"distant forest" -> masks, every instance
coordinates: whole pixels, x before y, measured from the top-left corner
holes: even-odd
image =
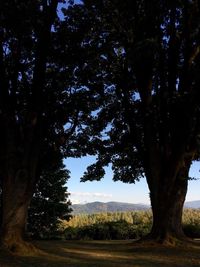
[[[72,216],[71,221],[61,220],[59,228],[59,232],[61,233],[61,237],[65,239],[70,239],[74,240],[79,239],[95,239],[99,240],[104,239],[137,239],[142,237],[146,235],[150,230],[152,226],[152,212],[149,210],[143,210],[139,211],[117,212],[108,212],[93,214],[81,214]],[[200,209],[184,209],[182,220],[183,224],[183,228],[186,235],[192,238],[200,238]]]

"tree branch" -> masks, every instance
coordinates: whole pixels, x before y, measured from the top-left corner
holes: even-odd
[[[6,74],[4,63],[3,48],[3,42],[4,41],[0,40],[0,108],[3,109],[7,109],[8,107],[8,96],[9,98],[8,90],[8,86]],[[1,39],[3,37],[1,36],[0,36]],[[4,34],[2,33],[1,33],[2,35]]]
[[[46,69],[47,57],[49,49],[49,45],[51,36],[51,29],[55,18],[57,13],[56,14],[57,10],[58,0],[52,0],[50,4],[43,12],[44,17],[42,25],[38,25],[38,28],[36,29],[38,33],[38,39],[37,46],[35,54],[35,64],[33,78],[32,88],[33,92],[32,99],[32,109],[41,112],[43,108],[44,104],[43,100],[44,96],[45,75]]]

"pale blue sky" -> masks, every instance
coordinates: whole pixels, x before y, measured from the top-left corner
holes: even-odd
[[[100,181],[96,181],[90,182],[80,183],[80,178],[88,165],[89,165],[95,161],[95,157],[86,157],[84,158],[75,159],[71,158],[65,160],[65,164],[67,168],[71,171],[71,177],[67,184],[68,190],[71,194],[70,199],[73,204],[78,203],[83,203],[97,201],[107,202],[110,201],[116,201],[134,203],[142,203],[149,204],[149,191],[145,179],[140,180],[134,184],[127,184],[120,182],[112,182],[112,172],[110,168],[107,168],[105,177]],[[200,199],[200,179],[195,181],[189,181],[189,187],[187,195],[187,201],[198,200]],[[192,166],[190,172],[190,176],[196,178],[200,177],[199,171],[200,167],[200,162],[195,162]]]

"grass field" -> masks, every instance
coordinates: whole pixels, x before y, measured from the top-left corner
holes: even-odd
[[[200,267],[200,245],[194,245],[192,244],[182,248],[174,248],[145,245],[141,245],[132,241],[41,241],[35,243],[38,248],[40,248],[41,252],[34,256],[18,257],[20,256],[13,256],[4,252],[0,252],[0,267],[69,267]]]

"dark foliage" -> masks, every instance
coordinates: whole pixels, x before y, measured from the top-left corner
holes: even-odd
[[[90,88],[90,92],[95,92],[98,106],[85,130],[90,136],[90,154],[98,154],[96,164],[89,166],[81,181],[94,180],[99,180],[105,175],[104,167],[111,163],[114,174],[113,179],[131,183],[145,176],[149,187],[154,220],[151,236],[157,240],[173,235],[177,237],[183,236],[181,225],[182,210],[185,198],[189,176],[189,169],[192,161],[199,158],[200,110],[199,80],[200,62],[200,8],[199,1],[150,1],[146,0],[138,1],[122,1],[86,0],[81,4],[67,11],[66,21],[76,33],[83,26],[87,30],[83,36],[79,45],[83,53],[82,62],[76,70],[76,79],[79,84]]]
[[[186,235],[191,238],[198,238],[199,240],[200,236],[200,228],[199,224],[193,225],[195,224],[185,224],[183,227],[183,229]]]
[[[174,235],[178,237],[182,235],[181,222],[183,204],[185,199],[190,165],[194,159],[199,159],[200,109],[200,38],[200,4],[198,0],[174,1],[144,0],[140,1],[102,0],[86,0],[77,5],[70,5],[63,11],[64,19],[60,19],[57,13],[58,4],[67,2],[58,0],[44,1],[9,1],[0,2],[0,126],[0,178],[2,182],[3,199],[2,238],[8,247],[21,243],[27,210],[39,172],[39,162],[45,162],[46,143],[59,150],[63,156],[97,155],[96,163],[88,167],[81,181],[100,179],[105,175],[104,167],[111,163],[114,174],[113,179],[131,183],[145,176],[149,187],[154,220],[151,235],[157,240]]]
[[[46,161],[43,166],[42,173],[37,183],[35,192],[32,199],[29,210],[27,230],[32,237],[37,238],[50,238],[55,236],[58,231],[59,220],[62,219],[69,220],[71,216],[70,213],[72,210],[70,207],[71,203],[68,199],[69,195],[67,191],[66,183],[69,178],[69,171],[65,169],[65,167],[62,162],[62,156],[57,152],[52,152],[48,151]]]
[[[0,122],[1,127],[0,136],[0,177],[2,188],[3,203],[2,208],[1,241],[7,249],[29,248],[23,241],[23,237],[28,207],[31,200],[38,177],[42,177],[41,184],[44,194],[44,178],[47,182],[50,177],[46,180],[43,167],[46,155],[47,143],[63,156],[79,156],[86,153],[84,149],[75,152],[74,147],[85,147],[88,138],[83,133],[84,123],[92,109],[96,109],[96,102],[93,95],[89,94],[89,88],[77,86],[75,72],[80,63],[81,52],[77,46],[82,35],[76,32],[72,33],[71,28],[63,22],[58,14],[59,4],[70,6],[72,1],[57,0],[45,1],[18,1],[7,0],[0,3]]]
[[[65,232],[64,233],[65,239],[70,240],[76,240],[81,239],[85,240],[89,239],[94,240],[117,240],[136,239],[140,238],[145,235],[147,234],[150,229],[149,224],[148,227],[144,225],[140,226],[140,227],[129,223],[125,221],[117,221],[115,222],[108,222],[95,224],[81,227],[77,228],[70,227],[66,228]]]

